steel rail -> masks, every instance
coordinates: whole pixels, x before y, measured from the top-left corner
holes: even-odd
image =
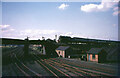
[[[16,56],[15,54],[16,61],[17,60],[21,65],[22,66],[37,76],[41,77],[42,75],[34,71],[21,62],[20,61]]]
[[[70,76],[63,72],[59,70],[55,67],[45,62],[45,63],[50,66],[54,69],[66,76],[66,77],[71,78]],[[36,56],[39,60],[39,62],[41,58],[36,55]],[[44,62],[43,60],[40,61]]]
[[[61,65],[62,65],[56,62],[54,62],[54,64],[53,64],[53,60],[52,63],[49,62],[50,64],[52,64],[52,65],[56,66],[56,65],[58,66],[66,69],[80,76],[84,76],[81,74],[71,69],[72,69]],[[47,61],[48,62],[48,61]]]
[[[36,60],[35,62],[37,62],[45,68],[56,77],[59,78],[58,75],[51,70],[39,60],[35,57],[35,54],[33,58],[37,59]]]
[[[85,71],[93,72],[97,74],[100,74],[100,75],[112,76],[111,74],[103,73],[103,72],[94,71],[94,70],[88,70],[88,69],[84,69],[84,68],[78,68],[84,70]],[[65,64],[72,64],[71,62],[64,61],[62,60],[62,62],[64,62]],[[77,66],[81,67],[81,65],[74,64]],[[55,59],[54,60],[58,61],[58,60]],[[77,67],[76,69],[78,69]],[[60,62],[60,61],[59,61]],[[75,68],[75,67],[74,67]]]

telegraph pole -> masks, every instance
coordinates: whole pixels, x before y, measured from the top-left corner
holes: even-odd
[[[29,38],[28,36],[25,40],[24,49],[24,55],[25,57],[28,56],[29,50]]]

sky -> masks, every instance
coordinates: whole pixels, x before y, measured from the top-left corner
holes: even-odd
[[[118,8],[118,3],[116,2],[3,2],[2,5],[2,25],[0,25],[0,27],[2,31],[2,38],[10,38],[25,39],[28,35],[32,41],[33,40],[42,39],[42,37],[45,37],[45,39],[51,38],[49,39],[55,39],[55,35],[60,36],[60,35],[65,36],[77,37],[86,38],[96,39],[109,40],[113,40],[117,41],[118,39],[118,15],[120,12]]]

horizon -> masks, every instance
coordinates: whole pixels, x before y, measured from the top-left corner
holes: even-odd
[[[60,35],[65,36],[75,37],[93,39],[106,40],[119,41],[118,38],[118,13],[119,15],[118,7],[118,3],[116,2],[105,2],[107,3],[101,2],[49,2],[51,3],[47,2],[3,2],[2,5],[2,25],[0,25],[0,26],[2,30],[2,38],[5,38],[24,39],[28,36],[30,40],[35,40],[42,39],[42,37],[45,37],[45,39],[55,39],[55,35],[60,36]]]
[[[109,41],[115,41],[116,42],[115,40],[106,40],[100,39],[88,38],[82,38],[84,39],[89,39],[96,40]],[[14,39],[21,40],[25,40],[27,37],[23,39],[15,38],[0,38],[1,39]],[[64,37],[76,38],[80,38],[82,37],[76,37],[66,36]],[[33,39],[27,38],[30,40],[42,40],[44,39]],[[44,40],[51,39],[49,40],[56,40],[54,39],[48,38]],[[57,40],[58,40],[60,36],[59,36]],[[118,42],[120,41],[117,41],[117,43]]]

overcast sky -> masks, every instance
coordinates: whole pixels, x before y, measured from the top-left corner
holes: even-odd
[[[31,39],[41,39],[43,35],[44,38],[45,36],[45,39],[49,38],[54,39],[55,37],[55,35],[61,35],[75,37],[90,38],[94,39],[113,40],[118,40],[118,14],[119,12],[117,2],[73,2],[3,2],[2,5],[2,25],[0,25],[0,27],[2,30],[2,37],[5,38],[10,38],[25,39],[28,35],[30,38]]]

